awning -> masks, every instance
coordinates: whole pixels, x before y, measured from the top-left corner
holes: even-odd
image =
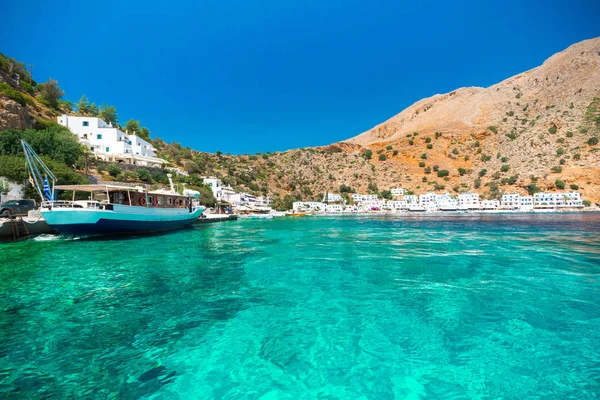
[[[91,184],[87,185],[58,185],[54,187],[57,190],[67,190],[88,192],[101,191],[105,192],[107,191],[111,192],[116,191],[138,191],[145,192],[145,188],[138,186],[134,187],[113,185]]]

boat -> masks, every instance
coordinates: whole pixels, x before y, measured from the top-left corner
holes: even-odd
[[[285,213],[285,216],[292,217],[303,217],[307,215],[306,213],[296,212],[293,212],[289,213]]]
[[[188,196],[180,195],[173,191],[165,190],[150,192],[140,187],[132,187],[109,185],[58,185],[54,189],[72,191],[74,198],[79,191],[89,193],[89,200],[65,202],[45,201],[42,205],[41,214],[51,228],[63,234],[70,235],[134,234],[156,232],[179,229],[191,226],[200,216],[206,207],[198,205],[196,200]]]
[[[167,175],[170,183],[170,190],[162,189],[151,192],[140,186],[134,187],[103,184],[75,185],[55,185],[57,178],[27,143],[23,139],[21,143],[25,153],[30,180],[41,199],[40,213],[50,227],[62,234],[73,235],[132,234],[165,231],[184,228],[192,225],[206,208],[200,205],[196,196],[181,195],[176,192],[170,174]],[[54,194],[55,190],[72,191],[72,201],[60,201],[55,199]],[[77,199],[77,193],[88,193],[85,200]]]

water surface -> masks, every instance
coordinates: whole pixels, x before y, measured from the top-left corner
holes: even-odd
[[[36,240],[0,244],[0,398],[231,399],[441,399],[597,398],[600,387],[600,214],[562,214],[558,215],[508,215],[384,218],[297,218],[228,222],[162,235],[114,240],[41,237]]]

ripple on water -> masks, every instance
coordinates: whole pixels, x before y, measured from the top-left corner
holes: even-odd
[[[1,245],[0,269],[0,397],[7,398],[251,398],[380,398],[595,398],[600,390],[600,243],[598,215],[459,216],[388,218],[317,218],[227,222],[164,235],[109,240],[94,238],[78,240],[42,235],[33,240]]]

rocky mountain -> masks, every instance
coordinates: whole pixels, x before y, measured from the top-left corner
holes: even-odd
[[[461,88],[446,94],[433,96],[419,101],[387,121],[345,142],[360,146],[385,155],[385,161],[373,161],[381,179],[391,170],[402,175],[401,184],[406,187],[421,190],[437,183],[449,189],[476,189],[482,193],[516,190],[524,193],[529,185],[551,190],[565,183],[566,188],[578,186],[585,196],[597,200],[600,196],[600,150],[596,139],[600,133],[600,37],[578,43],[551,57],[540,66],[487,88]],[[433,170],[435,165],[436,169],[449,171],[442,181]],[[379,186],[391,184],[391,180],[378,179]],[[481,183],[474,184],[481,174]]]

